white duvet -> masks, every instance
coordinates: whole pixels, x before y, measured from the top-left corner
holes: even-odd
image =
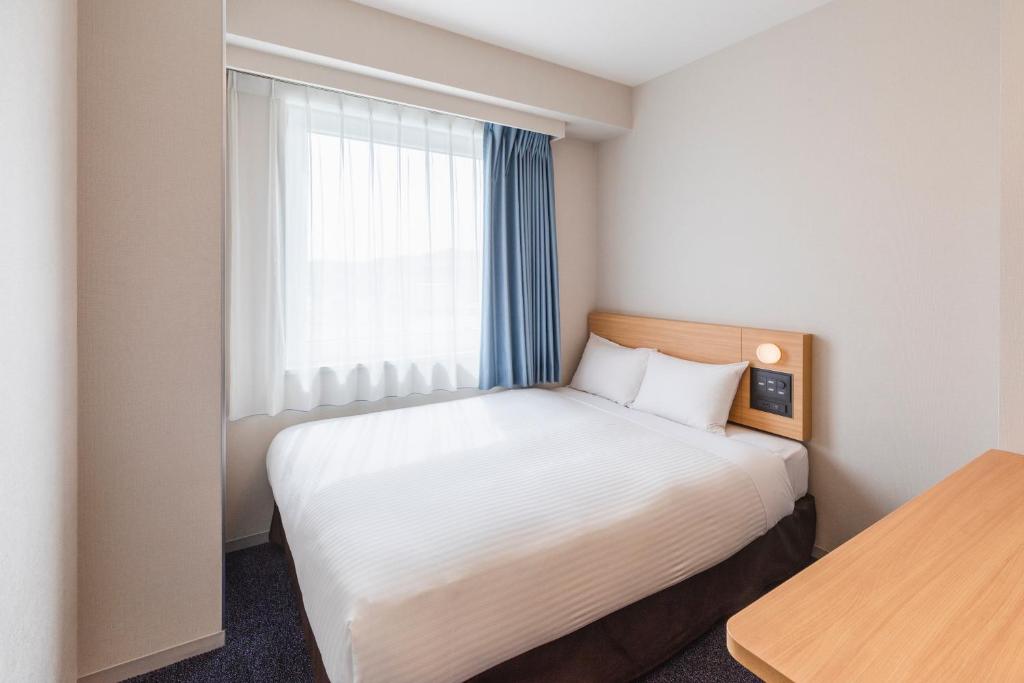
[[[331,681],[459,681],[573,630],[722,561],[762,534],[793,509],[794,491],[782,460],[751,444],[700,432],[625,408],[609,408],[574,391],[529,389],[492,394],[475,398],[304,424],[284,430],[274,439],[268,454],[269,476],[292,553],[308,617]]]

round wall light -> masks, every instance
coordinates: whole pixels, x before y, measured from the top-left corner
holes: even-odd
[[[775,364],[779,362],[782,356],[782,352],[779,346],[773,343],[761,343],[756,349],[756,354],[757,358],[761,363],[768,364]]]

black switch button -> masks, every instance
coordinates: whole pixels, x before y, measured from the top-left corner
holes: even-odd
[[[753,367],[750,372],[750,407],[766,412],[787,417],[791,417],[793,413],[792,406],[792,375]]]

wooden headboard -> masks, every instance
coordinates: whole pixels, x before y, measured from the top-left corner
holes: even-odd
[[[751,366],[793,374],[793,417],[786,417],[750,408],[750,369],[743,374],[730,414],[731,422],[801,441],[808,441],[811,436],[811,334],[688,322],[600,312],[592,312],[589,317],[589,331],[624,346],[653,348],[668,355],[705,363],[733,363],[747,360]],[[781,361],[771,365],[760,363],[756,356],[757,346],[766,342],[775,343],[782,351]]]

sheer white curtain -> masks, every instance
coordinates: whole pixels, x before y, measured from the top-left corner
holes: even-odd
[[[481,308],[482,195],[482,124],[474,121],[230,71],[228,131],[230,255],[229,328],[229,419],[318,406],[478,385]]]

